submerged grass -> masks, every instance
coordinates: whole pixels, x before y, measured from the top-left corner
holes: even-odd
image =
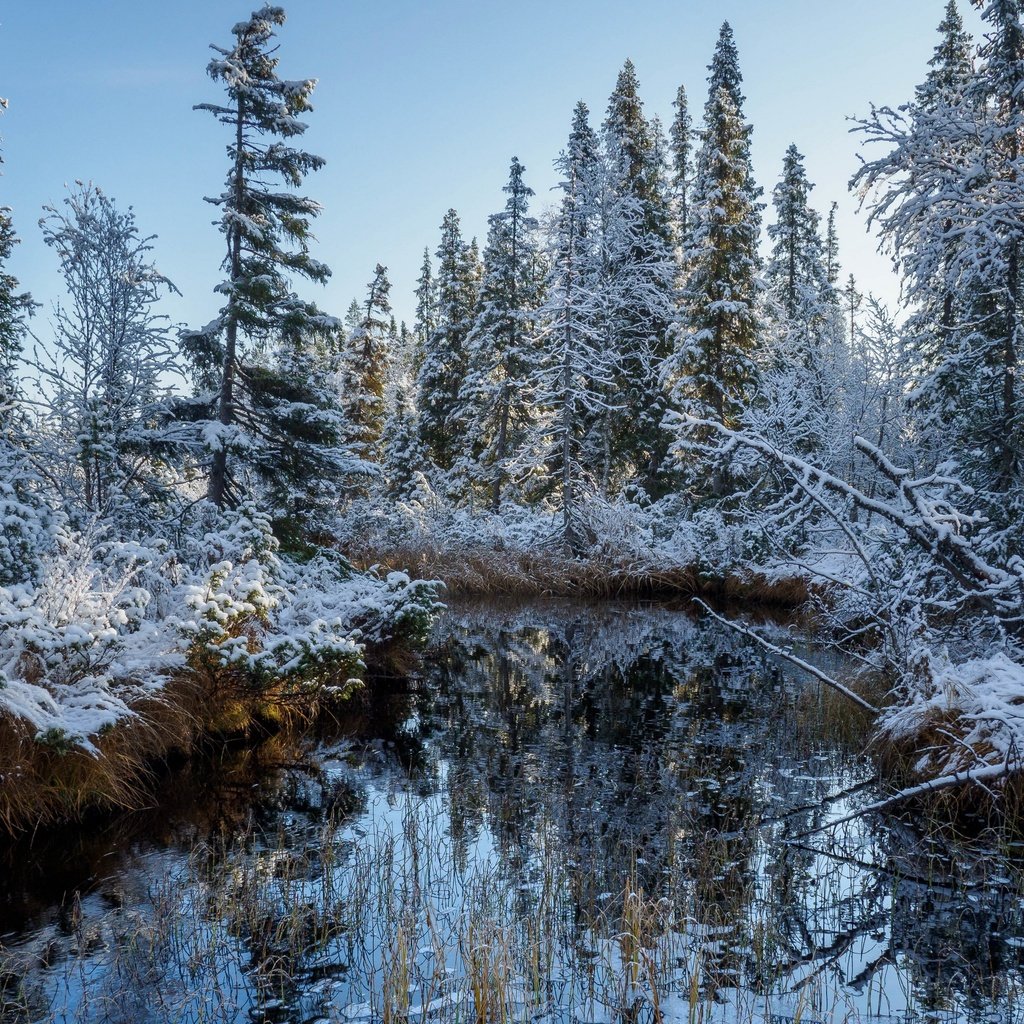
[[[896,994],[868,974],[856,998],[847,985],[851,967],[877,953],[895,966],[896,946],[875,942],[885,921],[916,917],[895,877],[855,900],[842,860],[834,860],[809,891],[802,932],[770,889],[788,882],[765,874],[759,883],[742,873],[722,887],[723,850],[702,850],[672,860],[657,891],[645,891],[635,861],[625,864],[611,889],[606,871],[591,878],[550,822],[537,822],[533,857],[515,867],[485,848],[467,859],[454,847],[444,814],[424,816],[421,803],[385,795],[367,831],[329,818],[292,833],[262,836],[252,828],[235,837],[196,843],[185,867],[151,884],[148,903],[99,913],[74,901],[62,928],[18,949],[0,949],[0,1022],[165,1024],[299,1020],[385,1024],[494,1024],[516,1021],[715,1022],[914,1020],[914,993],[900,994],[910,1015],[892,1002]],[[934,991],[935,1005],[958,1013],[955,999]],[[998,997],[1014,1004],[1021,993],[1005,988]],[[680,818],[672,831],[682,837],[687,823]]]
[[[410,803],[379,820],[375,831],[357,840],[335,821],[308,832],[299,850],[287,836],[267,846],[251,831],[223,845],[197,844],[183,876],[167,875],[153,890],[150,905],[92,919],[77,906],[64,933],[30,949],[0,950],[0,1022],[181,1022],[303,1019],[476,1024],[544,1019],[642,1021],[718,1019],[723,1005],[731,1005],[735,1022],[764,1020],[776,1005],[783,1012],[821,1001],[803,988],[793,999],[779,983],[775,952],[783,946],[770,915],[757,912],[754,943],[713,904],[701,907],[699,895],[713,890],[713,880],[680,873],[659,893],[646,893],[634,870],[626,870],[618,890],[598,892],[598,879],[582,880],[551,832],[538,857],[518,877],[487,856],[461,866],[439,819],[423,821]],[[598,894],[580,903],[579,892]]]

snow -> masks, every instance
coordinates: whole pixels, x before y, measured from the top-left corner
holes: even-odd
[[[255,680],[272,680],[304,687],[348,688],[360,672],[366,644],[384,642],[419,617],[428,618],[436,604],[434,586],[395,572],[384,578],[352,571],[344,561],[325,552],[300,567],[279,556],[268,516],[250,506],[220,517],[219,526],[189,544],[187,563],[158,549],[106,541],[101,534],[65,534],[46,557],[38,581],[0,588],[0,713],[24,723],[41,741],[76,746],[96,754],[96,738],[117,723],[135,716],[139,700],[157,698],[169,680],[187,669],[188,654],[199,651],[211,665],[244,671]]]

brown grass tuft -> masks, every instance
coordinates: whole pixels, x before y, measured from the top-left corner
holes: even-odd
[[[480,597],[575,597],[587,599],[635,597],[676,597],[701,596],[725,602],[746,603],[783,608],[795,608],[807,602],[810,593],[805,579],[770,580],[762,576],[713,578],[702,575],[693,566],[635,566],[608,556],[573,558],[552,548],[538,551],[481,548],[455,551],[432,547],[402,546],[386,551],[345,552],[359,569],[377,564],[387,570],[402,570],[419,578],[440,579],[453,595]]]

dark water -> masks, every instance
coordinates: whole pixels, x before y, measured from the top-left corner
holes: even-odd
[[[880,796],[862,722],[844,705],[729,631],[669,609],[535,605],[450,611],[439,624],[427,662],[408,686],[379,686],[346,720],[316,736],[273,738],[257,750],[219,750],[168,777],[152,810],[17,844],[0,855],[0,1021],[483,1021],[1023,1020],[1024,940],[1020,862],[1014,842],[992,831],[957,844],[916,819],[867,817],[829,826]]]

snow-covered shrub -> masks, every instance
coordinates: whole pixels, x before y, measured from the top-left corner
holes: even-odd
[[[193,665],[212,671],[228,670],[237,682],[257,688],[269,686],[346,690],[363,667],[362,656],[366,643],[382,643],[395,639],[421,640],[436,604],[436,587],[394,572],[385,581],[372,574],[357,573],[335,552],[323,551],[300,564],[281,557],[270,517],[249,503],[236,510],[218,514],[216,527],[205,534],[192,555],[206,558],[209,564],[186,589],[184,602],[191,614],[182,621],[182,629],[191,642],[190,655]]]
[[[133,714],[132,704],[156,693],[184,663],[183,645],[173,624],[151,614],[151,593],[139,581],[163,559],[162,553],[102,540],[102,535],[62,534],[42,559],[38,580],[0,588],[0,712],[29,723],[41,739],[94,749],[91,738]]]

